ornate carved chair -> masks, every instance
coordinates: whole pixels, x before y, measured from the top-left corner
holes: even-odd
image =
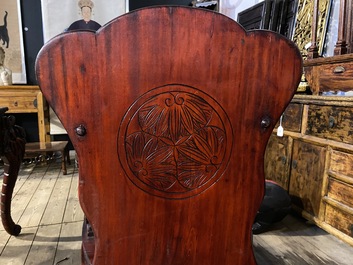
[[[72,32],[57,36],[42,49],[37,59],[36,70],[41,89],[65,127],[73,143],[79,159],[79,197],[82,208],[93,229],[95,247],[93,261],[84,255],[84,264],[110,264],[255,264],[252,248],[251,227],[264,193],[263,157],[267,141],[277,121],[294,94],[302,72],[301,56],[292,42],[277,34],[264,31],[245,32],[237,23],[223,15],[205,10],[182,7],[154,7],[132,12],[117,18],[96,32]]]
[[[4,170],[3,183],[1,193],[1,218],[4,229],[11,235],[18,236],[21,231],[21,226],[14,222],[11,215],[11,203],[13,192],[18,176],[18,174],[25,151],[25,146],[26,142],[24,129],[16,125],[15,124],[15,116],[5,116],[6,111],[8,111],[8,107],[2,107],[0,110],[0,156],[4,163]]]

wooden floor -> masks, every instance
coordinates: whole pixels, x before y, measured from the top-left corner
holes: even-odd
[[[0,224],[0,265],[20,265],[24,264],[43,265],[55,265],[80,264],[81,233],[83,216],[77,197],[78,173],[73,160],[68,169],[68,175],[62,175],[60,161],[54,161],[52,163],[24,164],[21,169],[14,193],[12,204],[12,215],[15,221],[22,226],[22,233],[17,237],[9,236]],[[309,224],[303,219],[290,214],[281,222],[275,225],[271,231],[253,237],[255,255],[259,265],[275,264],[276,265],[285,264],[302,265],[306,264],[315,265],[323,264],[334,265],[353,265],[353,248],[330,235],[314,225]],[[2,183],[3,170],[0,166],[0,183]]]
[[[22,226],[22,233],[17,237],[9,236],[0,224],[0,265],[15,265],[26,264],[41,265],[58,264],[62,265],[71,264],[80,264],[81,232],[82,228],[83,214],[78,202],[77,194],[78,178],[78,173],[74,166],[75,162],[68,166],[68,175],[62,175],[60,161],[47,164],[45,163],[23,165],[15,188],[12,203],[12,215],[15,222]]]

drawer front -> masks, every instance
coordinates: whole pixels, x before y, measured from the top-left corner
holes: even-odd
[[[353,72],[353,62],[344,62],[340,63],[330,64],[325,64],[320,66],[320,74],[319,79],[320,87],[320,91],[348,91],[353,89],[353,78],[352,80]]]
[[[331,156],[330,167],[329,166],[330,171],[333,171],[340,174],[348,177],[351,178],[351,183],[353,183],[353,154],[350,154],[334,150],[334,151],[331,152]]]
[[[9,108],[9,113],[14,112],[36,112],[37,108],[37,98],[34,94],[33,96],[29,96],[25,97],[21,96],[4,96],[0,97],[0,106],[7,107]]]
[[[351,237],[353,237],[353,216],[334,207],[328,204],[327,203],[325,214],[325,222],[330,225],[346,234]]]
[[[353,186],[343,182],[330,178],[329,180],[327,196],[330,198],[343,204],[353,208]]]
[[[285,131],[300,132],[301,130],[301,121],[303,109],[303,104],[291,103],[291,105],[290,103],[283,114],[282,125]],[[276,127],[278,127],[280,123],[278,123]]]
[[[333,140],[350,144],[353,144],[353,110],[348,107],[325,106],[311,105],[308,112],[308,120],[307,129],[305,134]]]

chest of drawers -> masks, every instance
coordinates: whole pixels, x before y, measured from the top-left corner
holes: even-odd
[[[353,97],[304,96],[296,95],[284,113],[283,117],[284,137],[278,137],[275,130],[271,137],[267,147],[265,158],[265,172],[266,178],[276,181],[289,192],[295,209],[308,219],[330,233],[353,245],[353,128]]]

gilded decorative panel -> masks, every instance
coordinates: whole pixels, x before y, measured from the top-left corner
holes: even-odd
[[[298,46],[301,52],[304,59],[308,58],[307,57],[307,49],[310,44],[312,40],[312,28],[313,18],[314,0],[298,0],[298,6],[297,15],[294,33],[293,40]],[[317,39],[317,45],[319,49],[319,53],[321,56],[325,37],[327,24],[331,2],[331,0],[319,0],[318,9]]]

